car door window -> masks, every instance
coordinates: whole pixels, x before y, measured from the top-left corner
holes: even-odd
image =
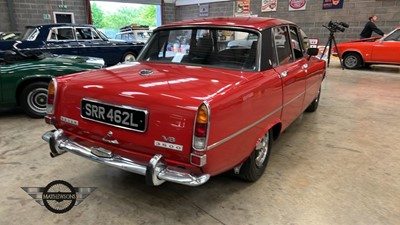
[[[297,27],[293,26],[290,26],[290,33],[291,41],[291,45],[293,49],[295,60],[297,60],[301,58],[303,58],[304,54],[303,47],[302,48],[303,40],[300,34],[299,33]]]
[[[48,40],[52,41],[65,40],[73,40],[75,39],[73,33],[73,29],[71,28],[52,28],[49,36]]]
[[[299,29],[300,31],[300,33],[303,39],[303,47],[304,49],[308,49],[310,46],[310,42],[308,37],[306,33],[301,29]]]
[[[71,28],[60,28],[56,30],[58,31],[57,36],[58,40],[71,40],[75,39],[73,33],[73,29]]]
[[[90,27],[87,27],[83,28],[76,28],[76,35],[78,40],[95,40],[100,39],[100,38],[96,31],[94,30]]]
[[[277,57],[279,65],[288,64],[286,63],[293,62],[293,58],[291,49],[290,44],[290,39],[289,35],[288,28],[287,26],[282,26],[278,27],[274,27],[272,30],[273,38],[276,50]]]

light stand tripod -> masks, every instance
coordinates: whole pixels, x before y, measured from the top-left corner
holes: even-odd
[[[334,35],[335,30],[333,30],[328,27],[324,25],[322,26],[326,28],[330,31],[330,33],[329,38],[324,48],[321,56],[320,59],[322,59],[325,53],[327,47],[329,47],[328,51],[327,60],[327,67],[329,67],[330,61],[331,52],[332,48],[332,41],[337,52],[342,69],[344,70],[344,67],[342,61],[341,55],[338,48],[337,47],[336,41]]]

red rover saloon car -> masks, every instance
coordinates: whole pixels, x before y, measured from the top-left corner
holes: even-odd
[[[55,157],[65,152],[70,152],[90,160],[143,175],[148,185],[159,185],[166,181],[192,186],[204,184],[212,176],[231,170],[239,177],[248,181],[255,181],[264,173],[271,150],[271,143],[304,111],[314,112],[318,106],[322,82],[325,76],[325,62],[315,57],[319,49],[304,49],[300,28],[291,22],[272,18],[207,18],[173,23],[157,28],[135,62],[83,73],[54,78],[49,86],[46,122],[55,126],[56,130],[45,133],[42,138],[50,144],[51,156]],[[251,45],[226,46],[229,41],[245,39],[250,35],[254,35]]]

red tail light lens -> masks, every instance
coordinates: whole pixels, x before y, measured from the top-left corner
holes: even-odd
[[[197,151],[205,151],[206,149],[208,135],[209,119],[210,114],[208,104],[206,103],[202,103],[198,108],[195,122],[193,139],[192,144],[193,149]]]
[[[57,88],[57,84],[55,80],[56,79],[52,79],[50,83],[49,83],[47,99],[47,110],[46,108],[47,114],[53,114],[54,112],[54,107],[56,94]]]

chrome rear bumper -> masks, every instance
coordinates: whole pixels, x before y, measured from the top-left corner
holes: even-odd
[[[96,162],[119,168],[131,172],[146,176],[146,183],[153,186],[157,186],[166,181],[177,183],[190,186],[198,186],[203,184],[209,180],[210,176],[209,174],[205,174],[198,176],[192,174],[189,170],[176,167],[168,166],[163,159],[163,156],[159,154],[153,156],[147,165],[113,154],[111,151],[97,146],[87,147],[80,144],[67,138],[62,129],[49,131],[42,135],[42,139],[49,143],[51,151],[50,154],[53,158],[66,152],[70,152]]]

